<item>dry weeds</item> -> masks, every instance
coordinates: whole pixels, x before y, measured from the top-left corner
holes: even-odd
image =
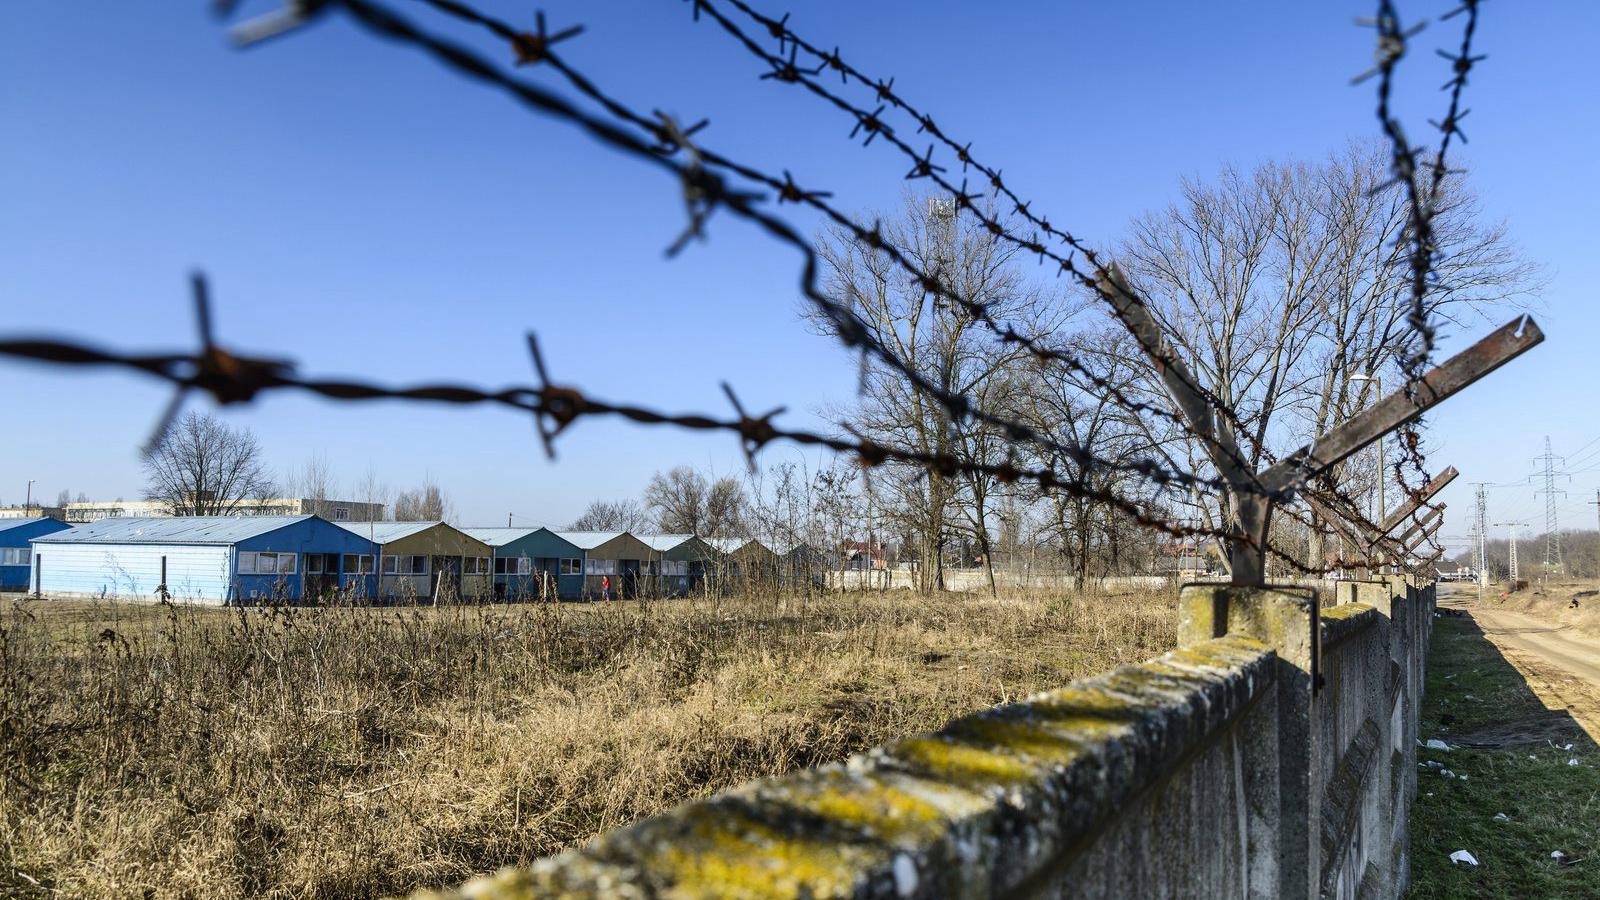
[[[19,601],[0,616],[0,895],[352,897],[399,893],[534,859],[641,816],[757,776],[834,760],[897,735],[936,727],[957,714],[1055,686],[1118,663],[1152,656],[1173,645],[1175,616],[1171,597],[913,597],[891,596],[407,609],[231,610]]]

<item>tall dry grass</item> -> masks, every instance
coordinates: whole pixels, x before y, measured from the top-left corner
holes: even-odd
[[[954,716],[1165,650],[1174,642],[1173,603],[1168,597],[914,597],[904,594],[776,600],[696,600],[639,604],[232,610],[19,601],[0,616],[0,895],[362,897],[443,884],[562,849],[616,825],[751,778],[833,760],[904,733],[934,728]]]

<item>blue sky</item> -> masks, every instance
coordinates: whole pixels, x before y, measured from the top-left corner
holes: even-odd
[[[797,425],[853,392],[853,361],[798,322],[797,257],[725,215],[712,218],[709,240],[668,261],[661,252],[684,224],[671,180],[441,69],[411,49],[375,40],[338,16],[244,53],[231,48],[203,2],[12,4],[0,11],[0,290],[6,332],[79,334],[149,350],[188,346],[193,339],[186,274],[198,266],[211,276],[219,336],[241,350],[294,357],[304,372],[404,382],[454,379],[495,386],[529,379],[523,334],[537,330],[556,378],[600,395],[676,410],[725,410],[718,382],[729,378],[752,407],[787,404]],[[1318,157],[1376,132],[1371,86],[1348,83],[1372,58],[1372,33],[1351,24],[1370,4],[1014,3],[982,16],[970,4],[793,4],[795,29],[895,83],[1050,215],[1097,245],[1115,242],[1132,215],[1169,202],[1182,175],[1210,176],[1222,163]],[[1600,5],[1576,2],[1485,5],[1479,45],[1490,55],[1471,83],[1464,162],[1485,204],[1550,278],[1538,317],[1550,337],[1544,345],[1433,415],[1433,459],[1462,469],[1445,532],[1465,533],[1472,481],[1522,480],[1546,434],[1569,456],[1600,435],[1586,389],[1599,322],[1587,294],[1600,279],[1590,224],[1600,196],[1593,170],[1592,85],[1575,76],[1600,30]],[[340,406],[283,393],[223,415],[256,431],[278,469],[320,452],[348,485],[370,471],[397,489],[432,475],[452,494],[464,522],[568,522],[589,499],[635,495],[653,470],[683,462],[735,472],[743,461],[730,438],[590,421],[562,438],[556,463],[545,461],[528,420],[501,411],[386,404]],[[634,106],[712,120],[704,141],[770,171],[789,170],[854,211],[895,206],[907,165],[890,147],[850,142],[850,121],[791,87],[757,79],[758,63],[680,1],[554,2],[542,6],[554,27],[583,22],[588,32],[563,47],[568,60]],[[135,450],[168,396],[160,386],[128,376],[9,365],[1,368],[14,430],[0,448],[0,502],[20,502],[29,478],[40,492],[136,497],[142,484]],[[1453,26],[1424,33],[1397,99],[1414,131],[1441,111],[1445,63],[1430,52],[1457,39]],[[1600,468],[1570,479],[1564,521],[1590,524]],[[1491,516],[1519,514],[1533,487],[1496,488]],[[532,19],[527,4],[485,3],[505,19]],[[1408,14],[1439,13],[1447,4],[1406,2]],[[540,84],[563,89],[553,72],[523,70]],[[817,457],[779,446],[768,461]],[[403,13],[427,20],[421,5],[394,0]],[[803,232],[817,223],[784,207]]]

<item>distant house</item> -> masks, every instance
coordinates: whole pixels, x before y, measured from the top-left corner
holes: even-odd
[[[825,552],[804,541],[777,543],[771,548],[778,558],[779,583],[791,589],[803,587],[808,584],[824,584],[826,574],[834,563]]]
[[[450,600],[462,598],[485,598],[491,595],[490,580],[491,549],[488,544],[444,522],[425,521],[421,522],[388,522],[338,523],[345,531],[367,538],[378,546],[381,558],[378,597],[386,601],[431,600]]]
[[[655,572],[654,593],[663,596],[682,596],[702,591],[709,566],[714,566],[719,552],[705,541],[691,534],[646,534],[637,537],[654,551]]]
[[[583,596],[584,551],[546,527],[472,527],[461,529],[468,535],[487,544],[493,553],[493,597],[503,600],[534,599],[574,599]]]
[[[372,580],[374,544],[316,516],[295,516],[132,518],[109,518],[32,538],[32,591],[51,597],[108,597],[154,601],[160,599],[200,603],[298,601],[340,593],[370,596],[376,586]]]
[[[750,538],[707,538],[706,542],[719,552],[719,572],[726,586],[737,589],[758,582],[776,584],[779,571],[779,559],[777,553],[760,541]]]
[[[626,531],[597,532],[593,531],[557,531],[555,535],[583,551],[584,576],[581,594],[587,598],[599,598],[605,590],[603,586],[609,578],[609,597],[613,599],[637,596],[643,586],[643,578],[655,574],[652,570],[656,553],[650,546]]]
[[[888,548],[885,543],[876,541],[847,541],[841,551],[843,569],[855,571],[885,570],[888,566]]]
[[[31,539],[65,530],[72,527],[55,518],[40,516],[29,518],[0,518],[0,591],[27,591],[30,585],[32,565],[32,554]]]

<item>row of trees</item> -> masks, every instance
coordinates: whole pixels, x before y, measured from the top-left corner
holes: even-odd
[[[884,444],[979,464],[1022,463],[1052,470],[1079,490],[1045,492],[979,475],[949,475],[908,465],[881,466],[872,477],[882,529],[905,536],[926,587],[938,587],[952,547],[975,545],[982,559],[1052,556],[1080,578],[1146,569],[1178,548],[1134,524],[1138,517],[1219,529],[1228,517],[1227,497],[1149,480],[1122,467],[1149,460],[1167,469],[1214,477],[1201,447],[1172,419],[1138,409],[1139,404],[1171,408],[1157,372],[1123,329],[1088,292],[1027,266],[1026,252],[940,203],[910,194],[898,215],[882,217],[884,235],[924,271],[936,274],[956,292],[1082,363],[1077,369],[1037,357],[1019,344],[1002,342],[959,306],[942,301],[876,249],[840,228],[818,239],[829,294],[847,301],[877,340],[923,379],[1046,436],[1049,443],[1019,443],[992,425],[954,418],[889,365],[869,364],[859,402],[832,412],[840,427]],[[1317,163],[1267,163],[1248,171],[1227,167],[1212,182],[1184,181],[1174,204],[1135,218],[1124,241],[1108,249],[1203,388],[1235,413],[1223,426],[1253,467],[1280,456],[1379,400],[1379,382],[1402,384],[1401,361],[1419,346],[1411,325],[1405,191],[1390,180],[1385,157],[1373,148],[1354,148]],[[1434,227],[1439,260],[1427,310],[1446,327],[1475,325],[1493,308],[1531,295],[1538,273],[1513,249],[1502,226],[1484,223],[1476,201],[1454,175]],[[1323,562],[1325,523],[1307,509],[1277,517],[1272,540],[1307,567]],[[1379,483],[1371,451],[1340,465],[1330,479],[1360,504],[1371,504]],[[1392,509],[1399,500],[1394,468],[1385,480]],[[820,315],[811,320],[818,331],[832,333],[834,322]]]

